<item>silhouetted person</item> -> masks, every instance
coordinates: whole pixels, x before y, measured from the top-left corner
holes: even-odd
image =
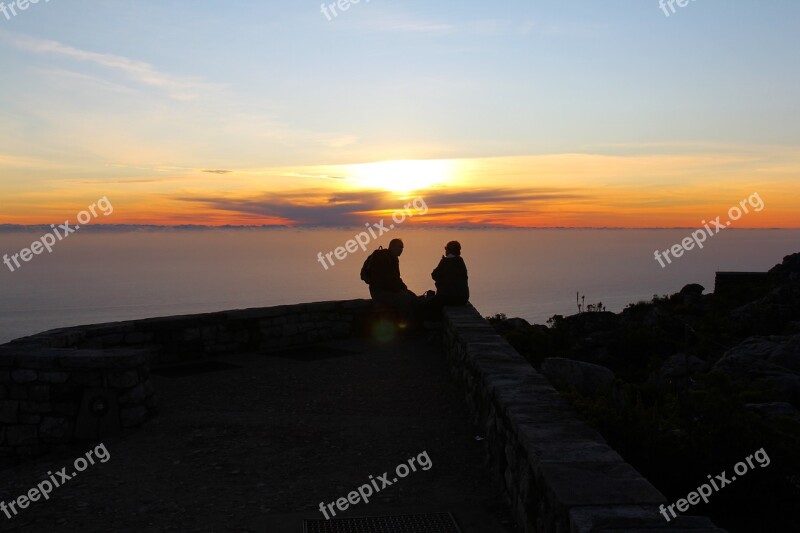
[[[466,266],[461,256],[461,244],[457,241],[449,241],[445,247],[445,254],[432,274],[437,290],[434,296],[425,301],[426,318],[438,320],[443,306],[456,306],[468,304],[469,298],[468,275]]]
[[[401,239],[392,239],[387,250],[377,250],[373,255],[369,270],[369,286],[370,294],[373,300],[397,311],[401,320],[408,324],[413,324],[417,297],[414,293],[407,288],[400,275],[399,258],[403,251],[404,245]]]

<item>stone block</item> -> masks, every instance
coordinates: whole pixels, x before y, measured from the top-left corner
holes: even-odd
[[[61,333],[51,335],[47,341],[47,345],[54,348],[70,348],[74,346],[85,339],[86,335],[85,331],[78,329],[70,329],[64,331]]]
[[[100,370],[86,371],[76,371],[71,372],[68,382],[72,385],[84,387],[100,387],[103,383],[103,376]]]
[[[37,427],[36,425],[13,425],[7,427],[7,442],[9,446],[19,446],[34,445],[39,442],[38,438]]]
[[[93,337],[89,336],[86,340],[80,343],[78,347],[82,349],[101,349],[119,347],[123,342],[125,336],[121,333],[115,333],[117,334],[104,335]]]
[[[79,411],[79,405],[77,401],[71,402],[63,402],[53,403],[53,414],[62,415],[69,417],[73,417],[77,415]]]
[[[133,345],[144,344],[152,341],[153,337],[153,333],[146,331],[134,331],[136,332],[129,333],[124,336],[124,341],[126,344]]]
[[[28,399],[28,389],[25,385],[17,384],[6,384],[7,396],[8,398],[14,400],[23,400]]]
[[[122,371],[111,371],[105,375],[106,386],[110,387],[123,389],[132,387],[139,383],[139,374],[137,370],[126,370]]]
[[[143,403],[147,396],[147,390],[144,383],[140,383],[130,390],[119,396],[118,400],[120,405],[135,405]]]
[[[203,341],[212,341],[216,339],[217,331],[216,326],[204,326],[201,333],[201,337]]]
[[[59,357],[59,365],[65,368],[135,368],[146,362],[146,354],[143,350],[127,349],[115,349],[111,350],[73,350]]]
[[[11,424],[16,424],[18,420],[19,406],[19,401],[13,400],[2,400],[0,403],[0,423]]]
[[[68,419],[64,417],[45,416],[42,420],[39,426],[39,435],[42,440],[46,442],[62,442],[71,440],[72,436],[72,422]]]
[[[690,533],[704,533],[714,531],[720,532],[708,518],[691,516],[680,516],[667,523],[656,506],[636,505],[622,506],[582,507],[573,508],[569,510],[570,533],[580,533],[616,531],[657,531],[666,533],[670,531]]]
[[[59,384],[66,383],[71,375],[67,372],[57,371],[39,371],[38,376],[38,381],[45,383]]]
[[[33,382],[37,380],[38,376],[37,372],[35,370],[23,369],[19,369],[11,371],[11,375],[13,382],[22,384],[27,383]]]
[[[18,353],[15,358],[17,366],[21,368],[36,370],[57,370],[59,358],[63,355],[74,352],[70,349],[42,349]]]
[[[25,413],[49,413],[52,409],[52,404],[47,401],[37,401],[25,400],[20,402],[20,412]]]
[[[200,328],[190,328],[183,331],[183,339],[187,341],[191,341],[200,340],[202,337],[202,332]]]
[[[566,507],[596,505],[629,505],[658,504],[666,502],[665,497],[628,464],[616,462],[604,463],[546,463],[533,467],[537,486],[548,488],[549,496],[548,505]]]
[[[28,399],[36,401],[50,401],[50,385],[38,384],[40,385],[34,385],[29,387]]]
[[[42,421],[42,416],[37,414],[33,414],[21,413],[19,416],[18,420],[20,424],[29,425],[37,425]]]

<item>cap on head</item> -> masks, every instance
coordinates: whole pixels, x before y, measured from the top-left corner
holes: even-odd
[[[457,256],[461,256],[461,244],[457,241],[451,241],[446,244],[445,251],[450,254]]]

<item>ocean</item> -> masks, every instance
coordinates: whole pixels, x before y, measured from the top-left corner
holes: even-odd
[[[800,251],[800,230],[725,230],[707,240],[703,249],[689,250],[664,268],[654,259],[654,251],[667,249],[689,235],[690,229],[455,229],[398,228],[370,243],[366,252],[359,249],[325,268],[318,258],[342,246],[362,229],[160,229],[114,230],[82,229],[13,271],[0,263],[0,342],[59,327],[142,318],[328,300],[369,298],[367,287],[358,276],[368,251],[396,236],[404,239],[405,250],[400,259],[403,279],[417,294],[434,288],[430,274],[440,258],[446,241],[459,239],[470,276],[471,301],[483,315],[500,313],[542,324],[552,315],[577,313],[576,292],[585,295],[585,304],[602,302],[607,309],[615,312],[634,302],[677,291],[689,283],[699,283],[712,292],[715,271],[766,271],[786,255]],[[42,235],[42,231],[0,231],[0,254],[16,254]]]

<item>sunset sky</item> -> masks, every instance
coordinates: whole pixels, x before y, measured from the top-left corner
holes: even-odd
[[[800,4],[795,0],[745,1],[697,0],[667,17],[654,0],[600,2],[508,0],[502,2],[363,0],[328,21],[318,1],[114,1],[55,0],[36,4],[8,19],[0,13],[0,96],[0,224],[42,224],[62,221],[104,196],[115,206],[109,224],[222,224],[361,225],[421,195],[431,210],[413,223],[552,227],[695,227],[757,191],[766,209],[737,221],[737,227],[800,227],[800,45]]]

